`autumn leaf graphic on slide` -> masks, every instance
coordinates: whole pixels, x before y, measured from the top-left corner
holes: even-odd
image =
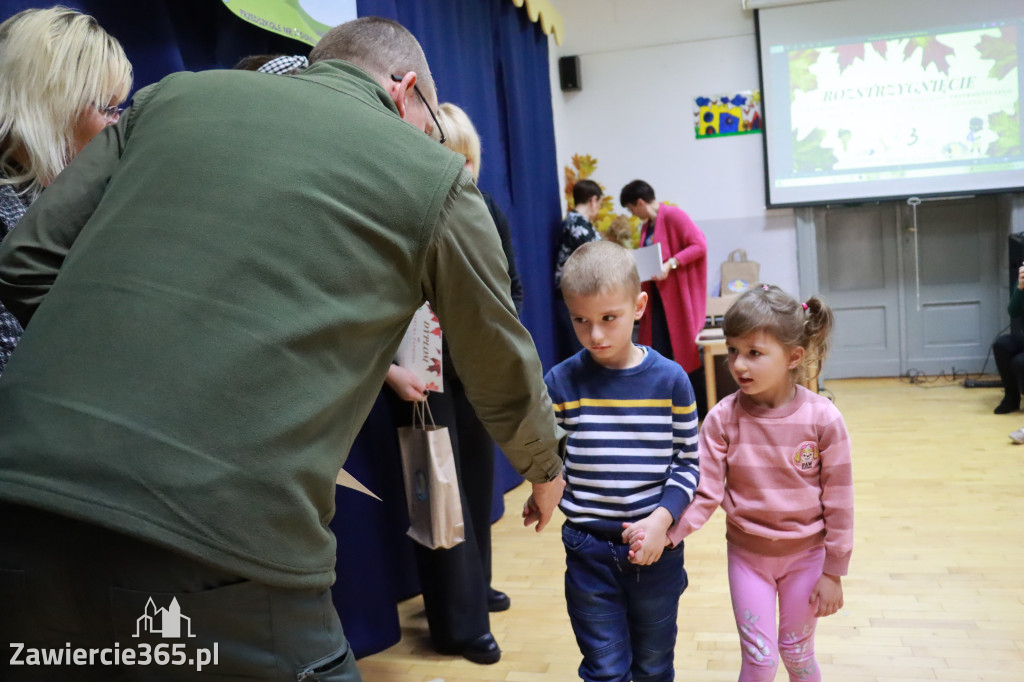
[[[883,59],[886,55],[887,45],[885,41],[874,41],[870,43],[862,43],[836,46],[833,50],[838,56],[838,64],[840,73],[844,72],[857,59],[864,60],[866,51],[866,47],[870,44],[873,48]]]
[[[975,48],[983,59],[992,60],[994,63],[988,75],[993,79],[1001,80],[1018,66],[1017,37],[1016,26],[1000,28],[1000,38],[987,35],[981,37]]]
[[[1014,108],[1014,113],[1011,115],[1005,112],[997,112],[989,115],[989,128],[999,136],[997,140],[991,143],[986,151],[986,156],[1013,156],[1018,155],[1022,152],[1020,129],[1020,108],[1018,102]]]
[[[800,173],[828,170],[832,170],[838,160],[831,148],[821,146],[825,136],[825,131],[815,127],[803,140],[798,139],[798,131],[793,130],[793,157],[794,171]]]
[[[921,64],[923,69],[927,69],[928,65],[934,63],[937,69],[944,74],[949,75],[949,65],[946,58],[954,53],[953,49],[939,41],[937,37],[931,36],[926,36],[909,39],[904,51],[904,61],[909,60],[916,52],[920,48],[922,52]]]
[[[817,89],[818,85],[817,77],[809,71],[809,67],[817,62],[820,55],[819,50],[803,50],[789,53],[789,68],[791,100],[795,99],[795,93],[799,90],[806,92],[811,92]]]

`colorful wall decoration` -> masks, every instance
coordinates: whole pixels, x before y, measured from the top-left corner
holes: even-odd
[[[761,104],[761,95],[759,90],[748,90],[729,95],[713,96],[699,96],[695,98],[694,119],[695,132],[697,139],[756,133],[760,133],[762,129]]]

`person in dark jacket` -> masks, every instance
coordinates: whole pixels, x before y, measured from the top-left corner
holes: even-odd
[[[1001,380],[1004,393],[1002,400],[994,410],[994,414],[1005,414],[1019,410],[1021,402],[1021,387],[1024,382],[1024,337],[1018,334],[1012,333],[997,337],[992,346],[993,355]],[[1012,291],[1008,307],[1008,312],[1011,318],[1024,318],[1024,264],[1019,268],[1017,285]]]
[[[415,544],[417,565],[431,639],[437,652],[459,654],[476,663],[487,664],[500,660],[501,651],[490,631],[489,612],[509,609],[511,601],[507,595],[491,587],[491,522],[495,445],[473,410],[442,334],[442,354],[443,392],[429,392],[426,398],[436,424],[449,429],[464,514],[465,541],[449,549],[431,549]],[[481,161],[481,140],[467,114],[455,104],[444,103],[439,106],[438,119],[447,136],[445,145],[466,157],[466,167],[478,180]],[[480,190],[496,227],[508,268],[510,291],[517,313],[521,311],[523,292],[515,261],[508,221],[489,194]],[[409,387],[416,380],[396,365],[389,372],[388,384],[394,389],[390,397],[422,399],[422,386]],[[392,400],[397,424],[410,424],[408,402]]]

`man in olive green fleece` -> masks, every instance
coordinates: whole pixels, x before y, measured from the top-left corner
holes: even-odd
[[[329,596],[337,545],[330,529],[336,475],[383,382],[391,359],[415,310],[427,299],[442,322],[455,364],[477,413],[532,488],[526,519],[543,529],[562,494],[560,440],[532,339],[517,319],[497,233],[462,158],[441,145],[431,112],[438,101],[425,59],[414,37],[395,22],[367,17],[332,29],[310,55],[311,66],[302,76],[284,77],[237,71],[174,74],[137,94],[129,112],[85,149],[34,205],[0,248],[0,298],[27,330],[0,383],[0,640],[24,643],[27,649],[129,647],[160,643],[157,612],[187,615],[193,638],[182,637],[191,661],[216,652],[215,674],[250,680],[359,680],[359,675]],[[49,668],[74,680],[115,678],[114,670],[97,656],[93,667]],[[200,677],[190,665],[124,669],[132,675]],[[38,669],[13,667],[8,679],[39,679]],[[376,541],[371,537],[348,540],[353,546]]]

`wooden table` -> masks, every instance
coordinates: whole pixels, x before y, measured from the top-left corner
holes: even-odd
[[[715,355],[726,355],[728,351],[724,336],[720,328],[708,328],[701,331],[696,338],[696,343],[702,348],[705,377],[707,407],[709,411],[717,402],[717,387],[716,380]]]

